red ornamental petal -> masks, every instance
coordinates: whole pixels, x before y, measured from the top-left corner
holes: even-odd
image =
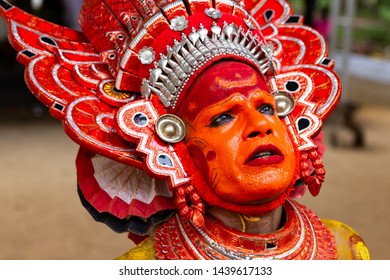
[[[131,216],[135,216],[147,218],[156,213],[162,211],[175,208],[172,197],[167,186],[164,187],[150,178],[140,170],[125,165],[81,149],[77,158],[76,162],[79,186],[86,200],[96,209],[100,212],[107,212],[121,219]]]
[[[319,193],[321,188],[321,184],[317,179],[316,181],[309,185],[308,188],[312,196],[316,197]]]
[[[194,224],[195,225],[201,228],[203,227],[205,222],[203,213],[200,211],[194,209],[193,214],[193,215],[192,219],[191,219]]]

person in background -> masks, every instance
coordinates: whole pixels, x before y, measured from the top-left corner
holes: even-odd
[[[331,20],[329,16],[329,10],[327,7],[323,7],[325,8],[322,8],[319,16],[315,19],[313,23],[313,27],[321,33],[325,38],[329,39],[329,36],[331,32]]]

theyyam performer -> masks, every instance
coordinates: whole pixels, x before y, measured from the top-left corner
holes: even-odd
[[[76,161],[79,193],[82,203],[96,220],[103,222],[117,232],[129,232],[129,237],[138,245],[118,258],[123,259],[369,259],[369,253],[363,241],[353,229],[338,221],[322,219],[293,199],[307,189],[313,196],[317,196],[325,177],[325,170],[321,160],[323,149],[321,126],[340,100],[341,88],[339,79],[333,70],[334,61],[327,57],[327,45],[322,36],[312,28],[303,25],[303,17],[293,15],[291,5],[285,0],[253,0],[241,1],[219,0],[84,0],[80,14],[81,32],[53,24],[22,11],[8,2],[0,0],[0,13],[8,26],[9,40],[18,53],[17,60],[26,66],[25,80],[32,93],[49,108],[50,114],[63,122],[64,130],[80,147]]]

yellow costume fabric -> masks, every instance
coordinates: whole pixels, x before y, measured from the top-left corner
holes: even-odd
[[[370,260],[370,255],[368,249],[366,245],[362,239],[352,228],[345,224],[341,222],[334,220],[320,219],[327,227],[335,237],[337,246],[339,260]]]

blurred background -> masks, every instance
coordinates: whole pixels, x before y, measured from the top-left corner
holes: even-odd
[[[324,126],[327,149],[324,160],[327,171],[327,178],[320,195],[314,198],[307,194],[299,200],[316,212],[320,217],[339,220],[351,226],[362,236],[370,250],[373,259],[390,259],[390,226],[389,222],[390,180],[390,30],[390,0],[291,0],[296,14],[304,15],[306,24],[311,25],[326,36],[330,43],[329,56],[336,59],[336,68],[343,82],[343,98],[336,111]],[[7,43],[5,25],[0,20],[0,241],[0,259],[113,259],[128,250],[133,245],[124,234],[116,234],[103,224],[95,222],[80,204],[76,189],[76,175],[74,163],[78,147],[64,133],[60,122],[50,118],[46,108],[36,101],[25,86],[23,80],[24,67],[15,62],[16,53]],[[82,0],[51,1],[47,0],[22,0],[10,2],[32,13],[54,22],[78,29],[77,16]]]

